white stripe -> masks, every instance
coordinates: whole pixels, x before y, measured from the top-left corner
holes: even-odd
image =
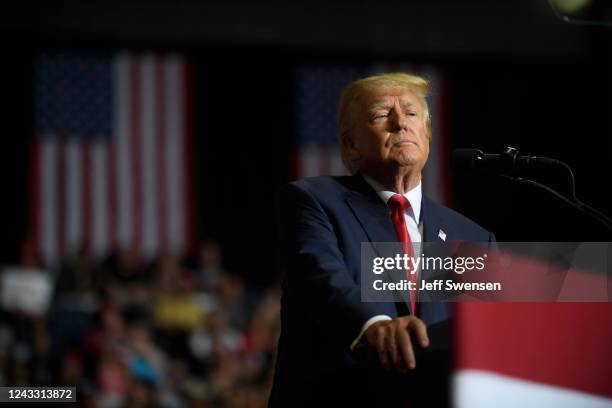
[[[130,94],[131,87],[130,76],[130,57],[127,53],[117,57],[114,67],[114,102],[115,112],[114,127],[116,162],[116,181],[115,179],[117,206],[117,242],[119,247],[128,249],[133,243],[133,182],[131,148],[131,117]]]
[[[319,176],[321,172],[321,155],[319,149],[315,146],[307,146],[302,148],[300,152],[300,177],[306,177]]]
[[[488,408],[492,407],[501,408],[544,408],[548,407],[563,408],[612,408],[612,399],[560,387],[522,380],[481,370],[463,370],[453,375],[453,396],[454,408]]]
[[[148,258],[156,255],[158,248],[158,211],[156,163],[156,135],[155,122],[156,106],[155,83],[155,60],[153,56],[149,55],[143,58],[141,68],[140,100],[141,112],[140,118],[141,140],[142,184],[142,236],[142,242],[141,253]]]
[[[347,175],[348,173],[347,169],[345,168],[341,158],[341,154],[339,149],[331,148],[327,149],[327,157],[329,169],[329,174],[336,176],[343,175]]]
[[[184,142],[186,138],[182,114],[184,110],[183,79],[182,74],[183,70],[182,61],[176,57],[170,57],[166,62],[165,76],[166,112],[166,126],[165,133],[166,139],[165,158],[166,162],[167,208],[168,249],[177,255],[185,249],[185,221],[186,207],[184,185],[184,161],[186,156],[184,152]]]
[[[75,254],[82,242],[83,234],[83,190],[84,186],[83,173],[83,151],[86,147],[77,138],[72,138],[66,141],[64,158],[65,164],[65,174],[64,179],[66,184],[65,187],[65,229],[66,233],[65,238],[65,255],[70,256]]]
[[[58,255],[57,239],[58,229],[58,214],[59,214],[57,202],[58,198],[57,194],[58,188],[58,147],[56,141],[51,136],[42,136],[40,144],[40,165],[38,178],[40,181],[39,190],[38,214],[40,222],[40,248],[43,259],[46,263],[51,265],[56,262]]]
[[[108,225],[109,221],[108,194],[108,163],[107,146],[105,142],[97,142],[92,145],[91,154],[91,178],[90,183],[91,187],[92,207],[92,235],[91,239],[92,251],[95,256],[101,257],[107,254],[108,246]]]

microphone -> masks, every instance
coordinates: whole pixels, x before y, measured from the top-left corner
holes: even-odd
[[[501,154],[487,154],[477,149],[456,149],[452,152],[450,161],[453,169],[458,170],[478,170],[487,171],[498,174],[508,179],[540,188],[555,196],[585,214],[595,219],[603,225],[612,233],[612,220],[600,211],[579,200],[575,192],[575,179],[572,169],[562,161],[545,157],[529,156],[520,155],[517,149],[510,147],[506,147]],[[549,170],[557,167],[564,168],[569,176],[570,186],[570,193],[569,198],[563,195],[554,189],[535,181],[517,175],[522,172],[534,174],[533,170]]]
[[[504,174],[511,174],[530,169],[541,168],[552,168],[563,164],[558,160],[545,157],[529,156],[520,155],[517,149],[510,147],[506,147],[501,154],[489,154],[477,149],[456,149],[452,152],[450,161],[453,169],[460,170],[481,170]]]

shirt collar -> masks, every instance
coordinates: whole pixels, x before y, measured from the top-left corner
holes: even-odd
[[[408,211],[408,215],[413,218],[416,223],[419,224],[422,196],[422,188],[421,181],[419,181],[418,185],[403,195],[407,198],[411,206]],[[390,197],[397,193],[386,188],[381,183],[362,173],[365,180],[376,192],[377,194],[383,201],[386,204]]]

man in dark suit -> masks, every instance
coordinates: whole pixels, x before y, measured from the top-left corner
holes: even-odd
[[[281,235],[281,250],[284,272],[281,319],[282,327],[270,406],[301,406],[314,403],[340,403],[344,406],[382,405],[391,406],[414,406],[419,401],[434,401],[436,397],[419,395],[419,379],[436,377],[430,374],[417,376],[415,352],[420,366],[429,364],[425,354],[419,354],[420,350],[429,346],[427,327],[447,320],[451,317],[447,303],[419,303],[417,316],[409,303],[362,303],[360,286],[361,242],[391,242],[403,239],[409,243],[441,241],[463,241],[492,242],[495,236],[467,218],[430,200],[421,194],[421,172],[428,158],[431,129],[426,98],[429,82],[417,76],[395,73],[365,78],[349,84],[342,95],[338,114],[339,138],[343,161],[353,175],[345,177],[318,177],[292,182],[281,191],[279,204]],[[392,219],[394,211],[402,216]],[[447,387],[442,380],[438,386]]]

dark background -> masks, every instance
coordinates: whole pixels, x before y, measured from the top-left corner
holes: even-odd
[[[0,34],[3,56],[0,66],[2,129],[0,150],[4,190],[0,223],[3,241],[1,263],[16,262],[27,228],[28,142],[32,132],[31,63],[36,52],[52,49],[97,52],[125,49],[184,52],[193,63],[195,108],[198,236],[217,238],[226,251],[229,268],[245,271],[252,283],[266,283],[275,273],[269,262],[274,246],[274,191],[290,179],[292,138],[295,133],[294,115],[293,72],[304,63],[333,63],[406,62],[438,66],[445,75],[448,100],[447,111],[452,147],[477,147],[494,154],[508,144],[527,154],[548,156],[566,161],[576,172],[578,197],[604,212],[610,214],[610,153],[612,85],[612,32],[610,28],[567,24],[555,18],[545,1],[475,1],[332,1],[260,2],[234,1],[122,1],[24,1],[3,5],[0,14]],[[454,207],[495,233],[500,241],[611,240],[602,227],[545,192],[496,177],[454,174]],[[552,176],[549,182],[566,192],[565,175]]]

